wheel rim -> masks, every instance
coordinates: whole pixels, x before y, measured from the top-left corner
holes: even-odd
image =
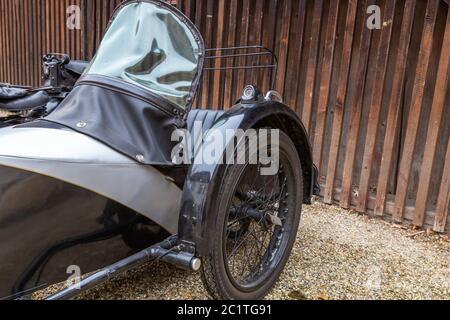
[[[225,266],[229,279],[238,290],[246,292],[250,292],[259,289],[277,269],[283,257],[289,242],[292,222],[295,217],[295,197],[291,196],[296,193],[293,169],[286,157],[280,154],[280,169],[275,176],[264,176],[260,174],[261,167],[257,165],[247,165],[243,167],[234,192],[234,196],[230,198],[227,217],[224,226],[223,251]]]

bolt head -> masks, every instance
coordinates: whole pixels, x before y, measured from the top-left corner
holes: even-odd
[[[145,161],[145,157],[142,155],[136,155],[136,160],[140,162],[140,163],[144,163]]]

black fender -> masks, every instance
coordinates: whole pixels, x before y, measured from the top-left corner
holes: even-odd
[[[296,146],[301,160],[304,182],[304,204],[310,204],[312,196],[316,191],[317,170],[313,163],[312,150],[307,131],[298,116],[288,107],[281,103],[273,101],[261,101],[250,104],[238,104],[228,111],[221,115],[212,128],[225,132],[230,129],[239,129],[246,130],[250,129],[267,128],[278,129],[289,135]],[[189,169],[184,186],[179,225],[179,238],[184,245],[186,250],[194,252],[199,258],[208,254],[208,226],[214,218],[214,214],[211,210],[212,201],[221,183],[221,176],[224,166],[219,164],[211,165],[194,163]],[[227,150],[224,148],[224,155]]]

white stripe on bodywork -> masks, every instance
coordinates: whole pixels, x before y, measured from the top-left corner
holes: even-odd
[[[0,165],[37,173],[57,179],[80,187],[96,193],[126,206],[154,221],[172,234],[177,234],[182,191],[173,183],[152,166],[142,165],[137,163],[90,137],[68,130],[41,128],[19,128],[10,127],[0,129]]]

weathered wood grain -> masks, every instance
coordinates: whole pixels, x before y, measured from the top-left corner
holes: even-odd
[[[376,204],[374,210],[376,215],[383,216],[385,212],[386,198],[389,190],[387,190],[393,161],[393,148],[395,140],[395,136],[398,130],[398,120],[400,109],[400,105],[404,84],[405,72],[412,26],[414,15],[415,1],[411,0],[406,0],[405,5],[399,43],[397,49],[396,65],[394,71],[394,79],[389,100],[389,104],[386,133],[384,142],[383,153],[378,181]]]
[[[336,103],[334,107],[333,125],[327,172],[326,179],[326,186],[325,188],[324,203],[331,204],[333,200],[333,196],[338,156],[341,138],[345,101],[347,93],[349,73],[355,24],[357,11],[357,1],[350,0],[348,5],[343,50],[341,58],[340,69],[339,84]]]
[[[415,79],[413,93],[413,101],[410,109],[401,161],[398,175],[399,175],[395,204],[395,209],[393,218],[397,222],[402,222],[408,187],[410,179],[410,175],[415,147],[419,123],[421,118],[425,84],[429,65],[433,39],[433,35],[439,3],[439,0],[429,0],[425,17],[425,21],[417,68],[415,75]]]
[[[433,168],[433,164],[435,163],[436,151],[439,133],[442,129],[442,125],[450,125],[448,124],[443,124],[445,101],[448,85],[448,76],[450,68],[450,11],[448,16],[439,65],[440,72],[438,73],[429,123],[423,162],[422,163],[419,184],[415,206],[415,213],[414,224],[422,227],[427,209],[429,192]],[[441,202],[436,210],[438,218],[445,216],[445,207]],[[442,223],[442,219],[437,218],[436,228],[439,229]],[[444,179],[442,190],[445,194],[445,178]],[[450,166],[448,163],[446,166]],[[443,176],[445,177],[445,171]]]
[[[370,32],[362,26],[367,13],[363,11],[373,0],[336,1],[332,0],[169,0],[196,23],[208,46],[262,45],[274,51],[279,56],[279,69],[272,87],[270,70],[230,70],[205,73],[195,106],[228,109],[240,96],[245,85],[250,83],[257,84],[264,91],[275,88],[283,93],[286,102],[303,120],[313,143],[314,162],[320,167],[324,199],[327,203],[338,202],[345,208],[355,208],[360,212],[372,211],[389,219],[394,215],[397,221],[406,220],[420,226],[432,227],[439,232],[448,231],[449,154],[445,161],[448,139],[448,96],[449,17],[448,0],[374,0],[382,9],[383,27],[367,37]],[[123,0],[1,0],[0,5],[0,82],[38,86],[41,82],[41,55],[50,52],[64,52],[76,59],[92,59],[113,10]],[[73,4],[81,6],[82,30],[67,30],[66,25],[66,8]],[[220,67],[254,63],[267,64],[272,62],[266,57],[246,58],[217,61],[211,66]]]
[[[326,40],[323,59],[321,74],[320,90],[319,95],[318,106],[314,139],[314,147],[313,151],[314,163],[318,166],[319,172],[321,168],[323,148],[323,141],[325,132],[326,118],[328,110],[329,96],[330,92],[332,71],[335,48],[336,34],[339,11],[339,0],[335,0],[331,2],[329,14],[329,18],[326,36]]]

